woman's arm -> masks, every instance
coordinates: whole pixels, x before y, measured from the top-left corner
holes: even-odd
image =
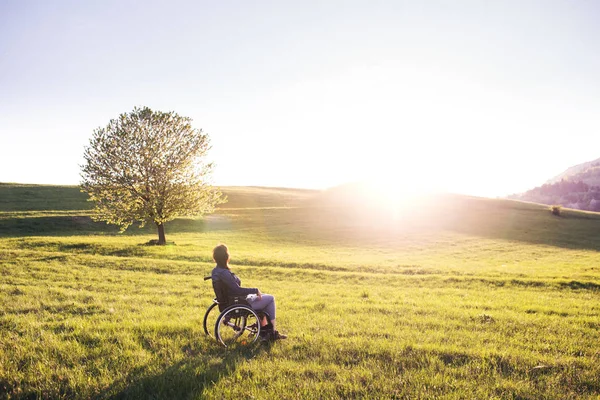
[[[244,288],[240,286],[239,282],[239,278],[236,280],[237,277],[227,269],[218,268],[219,271],[213,277],[213,281],[216,277],[220,281],[224,283],[227,288],[228,294],[231,296],[257,294],[257,295],[261,292],[256,288]]]

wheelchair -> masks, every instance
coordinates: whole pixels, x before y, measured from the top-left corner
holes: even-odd
[[[212,304],[207,308],[203,320],[203,327],[206,335],[215,339],[220,344],[228,348],[236,344],[243,345],[250,345],[254,343],[259,339],[261,330],[266,328],[261,326],[261,321],[266,318],[267,326],[271,326],[271,321],[270,317],[267,313],[255,311],[246,300],[245,296],[228,296],[226,289],[221,282],[213,282],[213,288],[215,292],[215,297]],[[210,275],[203,280],[213,280]]]

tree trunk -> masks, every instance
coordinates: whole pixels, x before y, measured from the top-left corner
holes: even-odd
[[[162,223],[157,223],[158,233],[159,238],[158,241],[158,245],[165,245],[166,243],[165,233],[164,228],[164,224]]]

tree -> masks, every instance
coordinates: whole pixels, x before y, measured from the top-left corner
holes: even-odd
[[[96,129],[84,154],[85,163],[82,167],[82,191],[87,192],[90,200],[95,202],[93,220],[116,224],[124,231],[133,223],[140,223],[140,228],[149,222],[155,223],[158,231],[158,244],[166,244],[164,223],[180,216],[195,216],[212,212],[216,205],[225,201],[220,191],[209,185],[208,180],[214,164],[203,162],[210,147],[208,137],[202,130],[192,128],[190,118],[180,116],[173,112],[156,112],[144,106],[110,121],[106,127]]]

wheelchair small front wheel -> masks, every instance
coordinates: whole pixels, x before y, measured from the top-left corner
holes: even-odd
[[[229,347],[236,343],[244,345],[252,344],[258,340],[260,332],[260,321],[257,313],[248,306],[238,305],[233,305],[224,310],[219,316],[216,322],[215,329],[215,336],[218,342],[224,346]]]
[[[214,328],[219,315],[218,303],[214,302],[208,308],[204,316],[203,323],[203,328],[206,335],[210,337],[214,337]]]

